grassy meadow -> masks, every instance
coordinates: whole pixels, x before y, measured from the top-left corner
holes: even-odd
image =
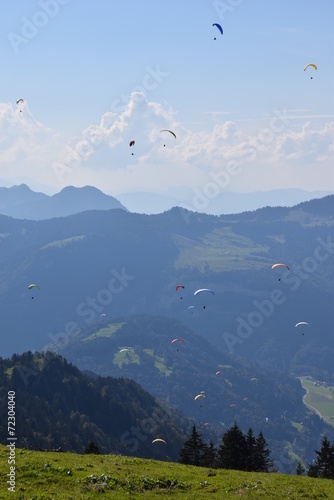
[[[0,499],[52,499],[73,500],[97,498],[113,498],[117,499],[134,498],[150,498],[193,499],[250,498],[276,499],[334,499],[334,481],[330,480],[309,478],[305,476],[287,475],[275,473],[250,473],[235,471],[202,468],[175,463],[117,455],[90,455],[67,453],[30,451],[17,448],[15,452],[15,492],[8,491],[9,457],[9,448],[0,444]]]
[[[326,422],[334,427],[334,386],[329,386],[325,387],[320,385],[315,385],[315,380],[309,376],[304,377],[299,377],[301,381],[303,387],[309,391],[304,398],[305,403],[318,410],[321,414]]]

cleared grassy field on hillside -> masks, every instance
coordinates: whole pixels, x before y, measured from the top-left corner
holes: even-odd
[[[304,397],[304,401],[308,406],[313,408],[317,410],[322,416],[327,423],[334,426],[334,386],[325,386],[319,385],[312,377],[308,376],[306,377],[298,377],[301,381],[302,385],[308,392]]]
[[[8,491],[10,466],[8,462],[10,449],[0,444],[0,499],[50,499],[75,500],[93,498],[155,498],[160,495],[164,498],[187,499],[253,498],[274,499],[334,499],[334,481],[301,476],[272,473],[252,473],[202,468],[161,461],[114,455],[81,455],[69,453],[49,452],[37,452],[15,449],[15,492]]]

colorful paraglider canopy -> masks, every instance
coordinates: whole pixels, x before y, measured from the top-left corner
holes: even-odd
[[[170,342],[172,343],[170,344],[173,344],[177,342],[181,342],[179,343],[183,344],[183,339],[181,338],[176,338]]]
[[[164,439],[160,438],[157,438],[153,440],[152,443],[153,444],[157,442],[161,442],[167,445],[166,441]]]
[[[131,140],[129,144],[130,148],[131,147],[135,145],[135,140]]]
[[[185,287],[182,285],[178,285],[176,286],[176,290],[177,292],[180,288],[184,289]]]
[[[216,23],[214,23],[211,25],[217,27],[217,29],[221,32],[219,33],[223,34],[223,29],[220,24]]]
[[[271,268],[272,270],[278,267],[284,267],[288,269],[289,270],[291,269],[288,267],[289,266],[283,263],[277,263],[273,265],[272,266]]]
[[[308,67],[312,67],[316,70],[317,70],[317,66],[316,65],[311,63],[312,64],[307,64],[304,68],[304,72]]]

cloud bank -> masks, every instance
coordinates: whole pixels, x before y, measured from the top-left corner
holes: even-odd
[[[51,130],[34,118],[26,103],[19,109],[9,103],[0,103],[0,185],[9,185],[25,182],[31,187],[45,185],[56,192],[66,185],[93,185],[109,194],[136,191],[156,191],[183,186],[200,189],[215,176],[222,178],[225,171],[229,172],[229,182],[221,185],[221,189],[253,191],[277,188],[334,189],[333,165],[334,155],[334,122],[327,118],[314,120],[309,116],[306,121],[285,109],[273,109],[265,119],[244,122],[224,121],[224,114],[220,115],[222,122],[208,123],[199,131],[194,131],[177,119],[177,114],[169,105],[148,101],[143,92],[133,92],[126,106],[118,112],[108,111],[101,116],[100,122],[86,126],[79,137],[63,138],[60,132]],[[164,129],[172,129],[178,139],[167,133],[160,133]],[[135,145],[129,148],[130,140],[135,140]]]

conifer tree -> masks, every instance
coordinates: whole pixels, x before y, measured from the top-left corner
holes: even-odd
[[[303,475],[305,471],[305,469],[301,460],[299,458],[298,463],[298,464],[296,468],[296,474],[299,475]]]
[[[203,455],[203,466],[207,467],[212,468],[216,467],[217,463],[217,452],[215,448],[212,440],[210,440],[209,446],[206,446]]]
[[[320,451],[315,451],[317,455],[316,460],[314,464],[310,464],[307,474],[308,476],[313,477],[325,478],[334,479],[334,441],[331,446],[329,439],[325,435],[322,440],[322,443]]]
[[[191,437],[185,442],[180,452],[179,458],[179,462],[184,464],[193,465],[199,466],[204,465],[204,460],[203,458],[206,450],[206,446],[203,442],[201,438],[201,434],[197,432],[195,424],[194,423]]]
[[[261,431],[256,441],[255,454],[255,466],[254,471],[259,472],[269,472],[269,470],[273,470],[274,463],[272,459],[270,459],[270,455],[271,451],[267,447],[267,443]]]
[[[223,443],[219,445],[218,450],[218,463],[219,467],[226,469],[246,470],[247,456],[247,444],[246,439],[244,435],[236,423],[235,422],[234,426],[225,432],[222,438]]]
[[[249,428],[246,438],[246,448],[247,446],[246,455],[246,470],[249,471],[255,471],[256,469],[256,453],[257,451],[256,446],[257,444],[256,439],[251,428]]]

